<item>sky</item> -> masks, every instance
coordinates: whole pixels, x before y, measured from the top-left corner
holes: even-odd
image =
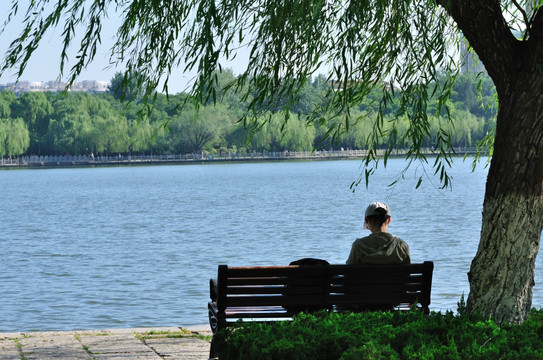
[[[61,27],[45,35],[40,46],[31,59],[20,80],[37,81],[43,81],[56,80],[59,75],[60,54],[62,49],[61,40],[62,28]],[[114,68],[108,68],[108,49],[113,43],[108,35],[102,37],[103,42],[102,46],[98,51],[95,59],[95,63],[83,72],[79,80],[86,80],[109,81],[118,70]],[[21,20],[24,6],[29,2],[26,0],[21,0],[19,7],[19,15],[9,25],[4,33],[0,35],[0,55],[3,60],[5,51],[13,39],[17,37],[22,29]],[[11,7],[11,0],[2,0],[0,3],[0,18],[3,23]],[[13,82],[15,79],[13,76],[14,72],[12,72],[0,77],[0,83],[4,84]],[[62,80],[67,80],[64,76]]]
[[[57,80],[60,73],[60,56],[62,49],[62,42],[61,37],[64,24],[60,23],[58,27],[44,36],[39,48],[35,51],[20,80],[33,81],[46,81]],[[85,80],[108,81],[118,72],[125,69],[112,67],[109,62],[110,49],[113,45],[117,27],[120,22],[119,16],[110,11],[108,20],[104,25],[101,38],[102,42],[92,63],[83,71],[77,80],[81,81]],[[4,33],[0,34],[0,57],[3,61],[5,52],[12,40],[17,37],[22,29],[22,20],[29,0],[19,0],[19,14],[7,27]],[[184,73],[182,69],[176,69],[169,82],[169,92],[173,94],[187,90],[195,74]],[[0,25],[4,22],[11,7],[12,0],[0,0]],[[223,66],[233,70],[236,75],[243,71],[243,61],[236,63],[230,63]],[[0,84],[14,83],[15,79],[13,71],[0,76]],[[69,75],[70,63],[65,67],[64,75],[60,80],[65,81]],[[76,48],[70,57],[74,58]]]

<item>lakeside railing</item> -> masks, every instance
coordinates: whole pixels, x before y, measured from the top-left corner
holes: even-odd
[[[50,166],[95,165],[111,165],[134,164],[157,163],[179,163],[202,162],[237,161],[280,160],[328,159],[337,158],[363,158],[368,154],[368,150],[321,150],[317,151],[290,151],[251,153],[239,153],[233,152],[218,154],[197,153],[189,154],[174,154],[162,155],[144,154],[96,156],[92,155],[33,156],[13,158],[0,158],[0,167]],[[457,154],[461,155],[474,153],[476,148],[455,148]],[[396,156],[406,155],[407,150],[394,150],[391,155]],[[432,149],[427,149],[423,152],[428,155],[433,155]],[[377,156],[384,156],[384,150],[377,150]]]

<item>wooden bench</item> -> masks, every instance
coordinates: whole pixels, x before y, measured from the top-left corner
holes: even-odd
[[[213,333],[230,325],[240,319],[269,321],[288,319],[300,311],[312,311],[320,309],[337,312],[343,311],[399,310],[412,308],[414,304],[426,314],[429,313],[433,267],[433,261],[418,264],[400,265],[335,265],[313,266],[307,265],[252,267],[231,267],[219,264],[217,280],[210,280],[209,322]]]

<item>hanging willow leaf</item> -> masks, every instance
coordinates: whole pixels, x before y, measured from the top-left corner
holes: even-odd
[[[174,81],[180,72],[197,72],[190,92],[195,100],[204,104],[218,101],[215,72],[223,69],[226,62],[245,55],[248,65],[230,86],[243,93],[243,100],[248,102],[247,113],[240,117],[241,121],[251,123],[266,111],[281,112],[287,117],[307,79],[325,69],[328,83],[337,85],[327,94],[327,101],[308,117],[307,123],[327,127],[327,136],[334,138],[351,128],[358,119],[353,119],[351,109],[363,103],[374,89],[382,95],[375,100],[379,109],[372,132],[368,137],[369,159],[376,160],[375,151],[383,144],[385,162],[394,149],[407,146],[407,157],[425,162],[424,147],[426,139],[432,136],[430,124],[434,115],[428,115],[428,102],[437,98],[439,102],[437,116],[444,110],[448,115],[447,100],[451,93],[459,60],[453,54],[459,51],[461,33],[451,25],[446,6],[439,6],[435,0],[351,1],[315,0],[254,1],[244,0],[173,0],[169,1],[103,0],[37,0],[29,3],[20,36],[9,45],[0,72],[17,67],[20,76],[43,37],[57,26],[63,26],[63,46],[59,71],[62,75],[70,63],[68,79],[71,83],[95,57],[100,44],[104,19],[116,12],[121,18],[110,56],[110,64],[123,66],[126,70],[125,77],[137,79],[145,90],[144,99],[152,99],[163,79]],[[439,161],[447,162],[452,153],[450,136],[442,132],[435,149]],[[399,132],[397,121],[386,122],[384,115],[393,112],[395,118],[406,118],[410,124],[407,132]],[[20,6],[18,0],[11,0],[11,8],[0,31],[16,16]],[[438,84],[437,77],[445,73],[453,74],[451,81],[428,88],[429,84]],[[76,43],[75,38],[82,28],[82,40]],[[166,82],[161,88],[167,92],[169,86]],[[76,56],[70,58],[73,46]]]

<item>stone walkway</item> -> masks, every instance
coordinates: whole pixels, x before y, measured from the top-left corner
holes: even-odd
[[[195,328],[161,327],[163,328],[147,328],[56,332],[0,333],[0,360],[47,360],[51,359],[82,360],[158,360],[162,359],[173,360],[200,360],[209,358],[211,331],[203,327]]]

